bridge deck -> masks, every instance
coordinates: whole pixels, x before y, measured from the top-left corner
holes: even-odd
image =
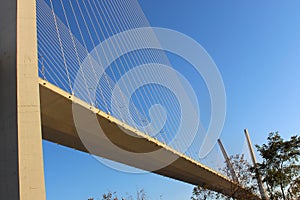
[[[236,184],[229,179],[192,159],[174,150],[153,138],[131,127],[78,99],[57,87],[41,79],[40,80],[40,89],[41,111],[43,138],[49,141],[85,152],[86,152],[144,170],[151,171],[158,174],[195,185],[202,185],[208,188],[239,199],[249,199],[258,200],[259,198]],[[72,113],[72,109],[75,109],[78,114],[82,116],[80,121],[75,125],[74,120],[76,121]],[[98,134],[99,128],[100,127],[91,122],[96,119],[105,133],[105,135]],[[127,151],[116,151],[115,146]],[[175,161],[168,165],[170,159],[177,158]],[[111,146],[109,140],[114,144],[116,144]],[[124,134],[125,129],[129,134]],[[80,134],[75,130],[81,130]],[[156,153],[148,153],[157,150]],[[135,153],[128,154],[128,151]],[[162,168],[157,168],[160,166],[165,166]],[[88,143],[88,149],[86,144]]]

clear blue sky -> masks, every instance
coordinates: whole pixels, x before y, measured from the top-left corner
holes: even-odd
[[[194,0],[185,1],[173,0],[139,0],[141,6],[152,26],[164,27],[176,30],[186,34],[199,42],[209,53],[219,68],[225,85],[227,97],[227,116],[223,132],[221,137],[230,154],[241,153],[244,141],[243,129],[248,127],[254,144],[260,144],[264,142],[268,133],[272,131],[278,131],[286,138],[295,134],[299,134],[300,126],[300,89],[300,1],[296,0],[283,1],[279,0],[254,1],[244,0],[217,1],[213,0],[206,1]],[[181,200],[190,198],[193,186],[156,175],[152,174],[135,175],[118,172],[102,165],[90,155],[44,141],[44,151],[47,200],[85,200],[91,197],[97,197],[101,199],[101,194],[110,191],[116,191],[120,194],[135,194],[137,189],[144,188],[150,199],[164,199]]]

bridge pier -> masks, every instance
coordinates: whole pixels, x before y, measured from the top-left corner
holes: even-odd
[[[0,199],[19,200],[45,200],[44,172],[43,163],[42,142],[39,93],[38,82],[36,16],[36,4],[35,0],[0,0],[0,101]]]

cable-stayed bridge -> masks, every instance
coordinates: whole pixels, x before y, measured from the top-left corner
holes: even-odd
[[[69,147],[131,166],[196,185],[200,185],[212,190],[240,199],[261,199],[227,177],[202,164],[203,158],[199,157],[199,145],[207,146],[207,151],[211,150],[214,139],[209,140],[199,120],[199,110],[194,92],[177,73],[166,66],[171,66],[167,53],[160,49],[160,43],[155,32],[150,29],[144,33],[142,27],[150,27],[137,1],[58,0],[4,1],[1,10],[1,54],[1,104],[3,108],[1,114],[3,138],[1,142],[1,160],[5,164],[1,167],[0,174],[4,181],[0,182],[1,198],[18,199],[45,199],[41,138]],[[154,49],[151,45],[159,48]]]

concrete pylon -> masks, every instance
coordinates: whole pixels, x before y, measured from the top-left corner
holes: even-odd
[[[228,168],[232,177],[232,180],[237,183],[239,183],[239,181],[234,169],[232,163],[231,164],[230,159],[220,139],[218,139],[218,143],[222,152],[224,158],[226,162]]]
[[[36,20],[36,4],[35,0],[0,0],[0,101],[0,195],[0,199],[19,200],[45,200],[44,172],[43,163],[42,143],[40,110],[40,104],[38,82],[37,45]]]
[[[250,153],[254,168],[255,168],[255,173],[258,185],[259,191],[263,200],[268,200],[268,198],[266,194],[265,188],[264,188],[261,176],[259,173],[257,163],[256,158],[251,141],[249,134],[247,129],[244,129],[245,136],[248,144],[248,146]]]

